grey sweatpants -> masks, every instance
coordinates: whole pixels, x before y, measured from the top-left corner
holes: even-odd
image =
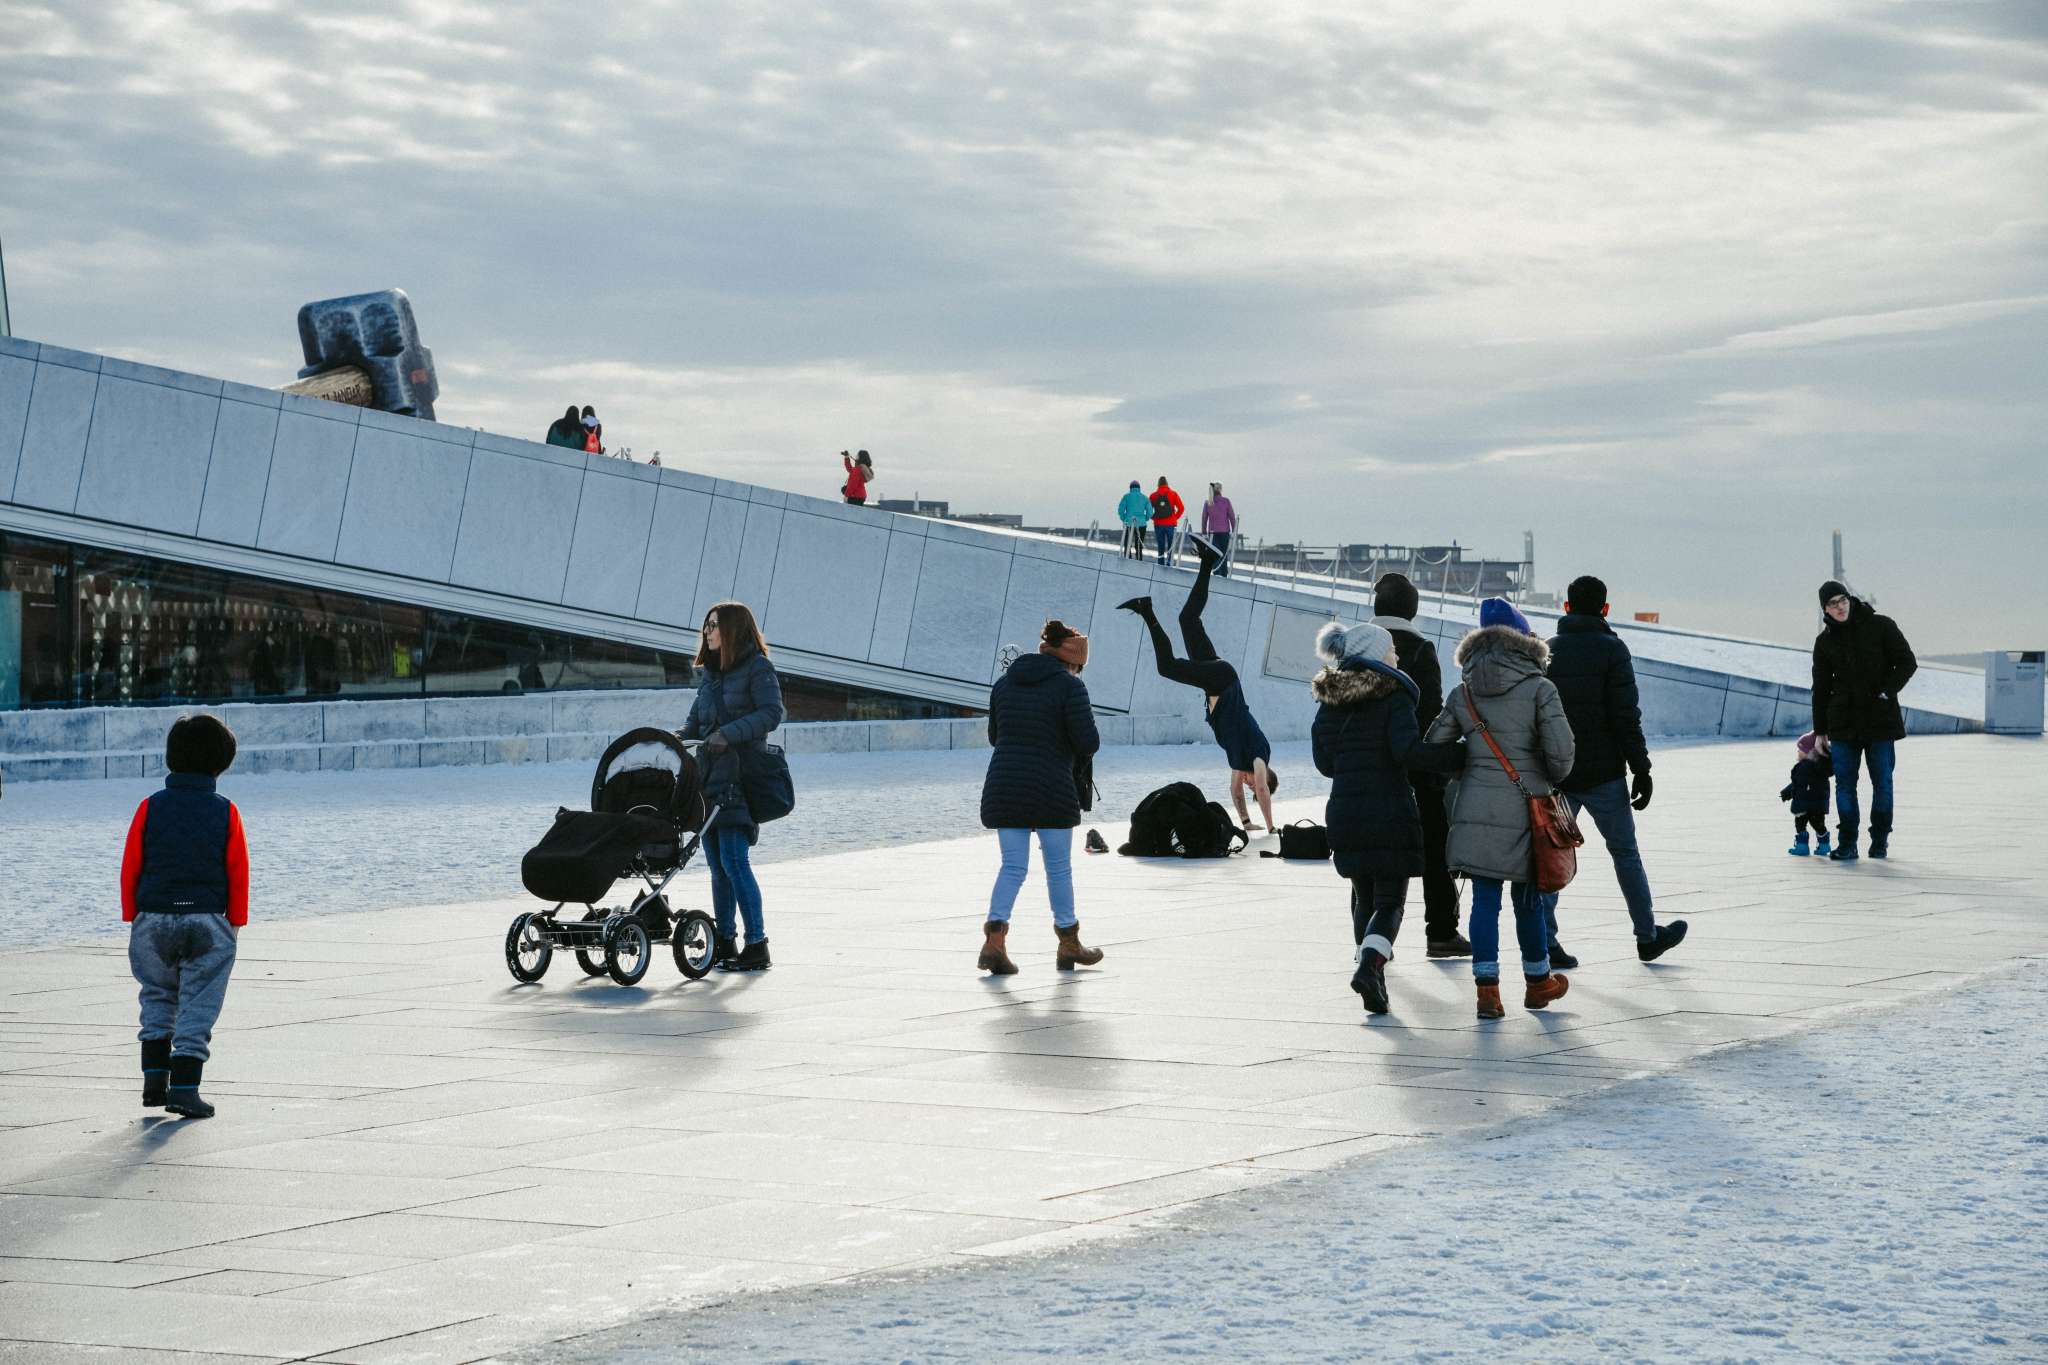
[[[132,974],[140,984],[141,1038],[172,1037],[172,1055],[207,1059],[211,1032],[221,1010],[236,951],[236,938],[223,913],[171,914],[140,912],[132,923],[129,953]]]

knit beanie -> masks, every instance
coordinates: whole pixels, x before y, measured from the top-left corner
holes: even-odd
[[[1063,633],[1065,637],[1056,645],[1048,642],[1042,634],[1038,652],[1054,657],[1078,671],[1086,665],[1089,651],[1087,636],[1077,633],[1071,633],[1061,622],[1049,622],[1045,633]],[[1051,630],[1055,626],[1060,627],[1058,632]]]
[[[1315,647],[1318,656],[1335,668],[1350,659],[1361,658],[1377,663],[1382,661],[1393,642],[1392,634],[1380,627],[1366,622],[1346,627],[1334,621],[1321,628],[1316,638]]]
[[[1834,596],[1853,596],[1851,589],[1845,584],[1837,580],[1830,579],[1819,588],[1819,601],[1824,607]]]
[[[1506,599],[1496,597],[1485,599],[1480,606],[1479,620],[1481,628],[1499,625],[1509,626],[1525,634],[1534,634],[1527,619]]]
[[[1419,594],[1412,582],[1401,573],[1391,572],[1382,576],[1374,587],[1374,615],[1413,620],[1419,607]]]
[[[1812,757],[1816,747],[1816,732],[1809,731],[1799,737],[1796,743],[1796,749],[1804,757]]]

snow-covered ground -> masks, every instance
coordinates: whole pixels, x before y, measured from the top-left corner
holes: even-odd
[[[220,790],[239,804],[249,834],[253,902],[271,918],[520,898],[519,860],[547,829],[556,807],[587,808],[593,762],[542,764],[223,777]],[[52,944],[119,930],[118,873],[127,827],[139,802],[161,786],[161,779],[15,783],[0,801],[0,948]],[[766,829],[753,857],[759,864],[979,833],[979,799],[988,750],[834,755],[791,755],[799,806],[789,818]],[[1192,780],[1218,801],[1227,801],[1227,774],[1218,748],[1201,744],[1105,748],[1094,766],[1101,799],[1087,818],[1115,846],[1132,808],[1146,793],[1172,780]],[[1276,817],[1320,819],[1330,783],[1315,772],[1306,741],[1276,745],[1272,765],[1283,777]],[[704,876],[700,862],[683,875]]]
[[[542,764],[223,777],[220,789],[242,809],[250,845],[252,902],[271,918],[520,897],[520,858],[546,831],[558,806],[587,809],[594,762]],[[160,778],[110,781],[22,783],[8,787],[0,809],[0,948],[51,944],[119,929],[118,873],[126,831],[138,803],[162,785]],[[979,800],[988,750],[791,756],[799,807],[789,818],[766,829],[753,857],[765,863],[882,846],[962,837],[980,831]],[[1103,797],[1089,817],[1114,844],[1131,808],[1149,791],[1172,780],[1193,780],[1217,800],[1226,800],[1227,774],[1218,748],[1206,745],[1111,747],[1100,754],[1094,772]],[[1328,793],[1303,741],[1274,747],[1283,799],[1317,798],[1302,814],[1320,819],[1320,799]],[[703,877],[700,862],[683,875]]]
[[[524,1354],[551,1364],[754,1360],[800,1365],[1070,1359],[1247,1361],[1906,1361],[1937,1365],[2048,1359],[2048,1260],[2040,1246],[2048,1205],[2048,1021],[2040,1007],[2048,969],[2036,961],[1966,989],[1765,1044],[1725,1051],[1494,1131],[1427,1145],[1176,1210],[1176,1225],[1080,1252],[746,1298],[695,1313],[661,1316]]]

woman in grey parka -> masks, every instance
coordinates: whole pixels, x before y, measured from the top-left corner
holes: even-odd
[[[1469,932],[1480,1019],[1504,1017],[1499,990],[1499,917],[1503,882],[1509,883],[1525,980],[1525,1007],[1538,1010],[1566,994],[1568,979],[1550,971],[1544,906],[1533,882],[1533,847],[1528,806],[1474,725],[1463,684],[1452,686],[1426,739],[1433,743],[1468,737],[1446,849],[1448,868],[1469,878],[1474,885]],[[1463,638],[1454,654],[1484,722],[1532,795],[1545,795],[1572,770],[1574,739],[1555,686],[1544,675],[1550,651],[1512,604],[1495,597],[1481,603],[1480,628]]]

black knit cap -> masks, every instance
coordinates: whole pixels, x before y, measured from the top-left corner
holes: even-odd
[[[1831,579],[1821,585],[1819,592],[1819,601],[1824,607],[1834,596],[1852,596],[1851,591],[1847,585],[1839,581]]]
[[[1382,576],[1374,586],[1374,615],[1413,620],[1419,607],[1419,593],[1411,581],[1401,573],[1391,572]]]

